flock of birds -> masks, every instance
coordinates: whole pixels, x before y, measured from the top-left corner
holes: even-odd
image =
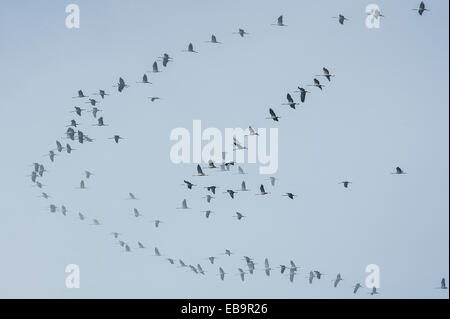
[[[292,260],[287,264],[282,264],[275,267],[271,266],[268,258],[264,259],[263,267],[259,268],[255,267],[256,263],[254,259],[248,256],[243,256],[244,265],[237,267],[237,274],[243,282],[247,275],[252,275],[257,270],[262,270],[268,278],[276,268],[281,274],[288,275],[289,281],[293,282],[295,277],[299,272],[300,267]],[[48,156],[51,162],[55,161],[56,156],[65,152],[70,155],[75,149],[69,144],[76,141],[80,144],[94,142],[92,138],[77,127],[81,124],[75,119],[71,119],[65,133],[67,143],[56,142],[56,148],[49,151]],[[102,102],[110,95],[103,88],[92,96],[99,96],[101,100],[87,96],[81,89],[73,98],[82,101],[90,106],[90,110],[76,105],[72,111],[78,118],[82,118],[85,113],[90,113],[97,123],[93,126],[103,127],[108,125],[105,121],[103,116],[98,117],[98,113],[103,111],[96,106]],[[312,93],[304,87],[298,86],[298,90],[291,93],[287,93],[286,102],[281,104],[294,109],[301,103],[305,103],[307,94]],[[185,263],[181,258],[165,257],[169,263],[189,270],[196,274],[205,275],[207,271],[198,263]],[[190,191],[197,187],[205,188],[207,193],[204,197],[209,204],[214,197],[219,186],[212,184],[198,186],[198,184],[184,178],[183,185]],[[46,186],[42,182],[46,169],[42,163],[35,162],[30,176],[33,184],[41,189]],[[335,75],[330,73],[328,67],[323,67],[321,74],[316,75],[308,86],[322,91],[325,86],[317,79],[323,77],[330,84]],[[226,156],[224,152],[221,163],[214,163],[211,159],[205,169],[214,169],[229,173],[236,163],[232,161],[225,161]],[[245,179],[238,189],[231,187],[226,187],[223,193],[231,199],[236,199],[238,193],[251,191],[247,187]],[[126,252],[132,252],[135,248],[128,242],[122,239],[122,234],[118,232],[111,232],[112,237],[117,240],[119,245]],[[320,280],[325,274],[317,270],[306,271],[306,277],[311,285],[316,280]],[[52,214],[59,211],[66,217],[69,211],[64,205],[58,206],[52,203],[47,207]],[[86,169],[78,188],[82,190],[86,189],[86,183],[94,174]],[[169,54],[165,53],[157,59],[161,62],[165,69],[173,59]],[[119,92],[123,92],[129,86],[121,76],[115,86]],[[248,148],[235,138],[234,143],[234,152],[241,152]],[[281,119],[271,107],[267,119],[277,122]],[[259,191],[255,195],[268,196],[272,193],[267,191],[265,184],[260,184]],[[197,164],[195,178],[208,176],[201,166]],[[332,286],[336,288],[343,279],[339,272],[332,281]],[[227,272],[219,265],[217,274],[221,280],[225,280]],[[177,209],[186,210],[191,209],[185,198]],[[146,72],[140,81],[135,82],[141,84],[151,84]],[[125,138],[120,135],[116,134],[108,138],[118,143]],[[279,16],[274,26],[285,27],[283,16]],[[398,167],[390,174],[401,175],[407,174],[402,168]],[[340,14],[336,17],[342,26],[348,19],[344,15]],[[152,65],[152,70],[147,72],[160,73],[157,60]],[[238,34],[242,38],[250,34],[241,28],[233,34]],[[199,54],[194,48],[193,44],[189,42],[186,52]],[[426,11],[425,4],[421,2],[417,11],[421,15]],[[257,136],[258,132],[249,126],[247,136]],[[292,192],[281,194],[291,200],[298,196]],[[90,218],[92,225],[97,226],[103,225],[97,218]],[[208,43],[221,44],[213,33]],[[154,256],[159,257],[163,256],[158,247],[153,247]],[[216,256],[206,257],[211,265],[216,266]],[[353,293],[357,293],[359,289],[364,286],[360,283],[356,283],[353,287]],[[82,221],[90,219],[79,211],[76,216]],[[276,178],[272,176],[268,179],[272,188],[276,186]],[[234,216],[240,222],[245,216],[240,212],[236,212]],[[133,216],[137,218],[142,215],[137,208],[133,208]],[[139,199],[130,191],[127,198],[134,201]],[[222,254],[229,257],[234,254],[230,249],[226,249]],[[351,181],[346,180],[340,182],[345,188],[349,188]],[[146,248],[141,241],[137,241],[137,250]],[[40,197],[50,200],[50,195],[46,192],[42,192]],[[205,217],[209,218],[214,211],[205,209]],[[162,222],[161,220],[153,220],[154,227],[158,228]],[[246,175],[242,167],[237,166],[238,174]],[[444,277],[441,281],[441,289],[447,289]],[[161,99],[157,95],[148,98],[153,102]],[[369,293],[373,295],[379,293],[375,287]],[[294,93],[298,93],[299,100],[296,102],[293,97]],[[378,17],[384,17],[379,11],[374,13]]]

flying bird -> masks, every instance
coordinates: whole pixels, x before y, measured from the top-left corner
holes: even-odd
[[[243,281],[244,283],[245,277],[245,272],[240,268],[238,268],[239,274],[242,282]]]
[[[246,186],[246,185],[245,181],[242,181],[241,186],[240,192],[241,191],[249,191]]]
[[[130,87],[125,83],[125,82],[123,78],[121,76],[119,79],[119,83],[113,87],[117,87],[119,92],[122,92],[124,88]]]
[[[155,73],[159,73],[162,71],[159,71],[157,62],[155,61],[152,66],[152,72]]]
[[[129,198],[128,199],[134,200],[138,200],[137,199],[133,193],[129,192]]]
[[[176,208],[179,209],[192,209],[187,206],[187,200],[185,199],[183,199],[182,203],[182,207]]]
[[[278,122],[281,117],[277,116],[273,110],[272,108],[269,108],[270,117],[265,118],[268,119],[272,119],[274,121]]]
[[[145,73],[142,78],[142,81],[136,82],[136,83],[151,84],[152,84],[152,83],[148,81],[148,77]]]
[[[283,22],[283,17],[282,15],[277,18],[277,23],[271,25],[280,26],[286,26]]]
[[[232,150],[236,151],[237,150],[243,150],[248,148],[246,147],[241,145],[237,139],[235,138],[237,137],[233,137],[233,145],[236,147]]]
[[[374,287],[372,287],[372,290],[370,294],[372,295],[379,294],[377,291],[377,289],[374,285]]]
[[[348,20],[350,19],[348,19],[344,16],[341,14],[340,13],[338,17],[331,17],[334,18],[338,19],[339,22],[342,26],[344,23],[344,21]]]
[[[321,76],[325,77],[328,81],[331,81],[331,77],[332,77],[336,76],[332,74],[331,75],[328,69],[324,67],[323,68],[323,74],[317,75],[315,76]]]
[[[223,281],[226,273],[224,271],[220,266],[219,268],[219,272],[221,280]]]
[[[157,228],[158,228],[161,222],[162,224],[162,221],[158,220],[154,220],[152,221],[154,224],[156,229]]]
[[[248,127],[249,135],[250,136],[258,136],[259,134],[250,126]]]
[[[423,16],[421,15],[426,11],[430,11],[430,10],[425,8],[425,3],[422,1],[420,4],[418,9],[413,9],[411,10],[418,11],[419,15]]]
[[[82,115],[82,111],[85,111],[85,109],[83,109],[77,106],[75,106],[74,109],[75,110],[70,112],[72,113],[76,113],[79,117],[80,116]]]
[[[223,193],[228,193],[232,199],[234,199],[234,195],[238,192],[229,189],[227,190],[225,190],[227,191]]]
[[[206,41],[204,42],[216,44],[221,44],[221,42],[217,41],[217,39],[215,35],[213,34],[212,33],[211,38],[209,41]]]
[[[163,67],[167,67],[168,62],[173,61],[173,59],[168,55],[170,54],[164,53],[162,57],[159,57],[160,60],[162,60]]]
[[[403,171],[400,167],[396,167],[396,171],[390,174],[399,175],[407,174],[407,173]]]
[[[446,285],[445,277],[444,279],[443,277],[441,281],[441,285],[440,289],[448,289]]]
[[[198,163],[197,168],[197,174],[193,176],[206,176],[206,173],[205,175],[200,165]]]
[[[336,279],[335,279],[333,284],[335,288],[336,288],[340,281],[343,280],[340,273],[338,273]]]
[[[357,283],[354,287],[353,293],[356,294],[359,288],[363,287],[362,286],[360,283]]]
[[[344,188],[348,188],[349,184],[353,183],[349,181],[343,181],[338,184],[343,184]]]
[[[197,53],[199,52],[195,51],[192,43],[189,43],[188,48],[189,49],[182,51],[184,52]]]
[[[270,272],[272,269],[270,268],[268,258],[265,258],[265,268],[264,268],[266,276],[270,276]]]
[[[260,189],[260,193],[259,193],[255,195],[266,195],[271,193],[267,192],[266,192],[263,184],[261,184]]]
[[[88,99],[90,100],[84,103],[91,104],[91,106],[96,106],[97,103],[101,103],[100,102],[94,99]]]
[[[315,84],[309,85],[307,86],[311,86],[318,87],[321,91],[325,85],[319,83],[321,82],[317,79],[315,78],[313,79],[314,83]]]
[[[285,194],[282,196],[286,196],[290,198],[290,199],[294,199],[294,197],[298,196],[292,193],[289,192]]]
[[[80,90],[82,89],[78,90],[77,96],[73,97],[74,98],[84,98],[89,96],[85,96],[82,90]]]
[[[124,139],[124,138],[118,135],[115,135],[112,137],[108,139],[113,139],[117,145],[119,142],[119,140]]]
[[[206,191],[210,191],[214,194],[215,194],[217,186],[211,185],[213,186],[210,186],[204,187],[208,190]]]
[[[283,103],[283,105],[288,105],[293,109],[295,109],[297,104],[299,103],[294,102],[294,101],[291,95],[290,94],[289,92],[287,95],[287,99],[288,103]]]
[[[104,97],[110,95],[106,93],[105,90],[101,90],[101,88],[98,93],[94,93],[93,95],[97,95],[101,96],[102,99],[104,99]]]
[[[300,100],[303,104],[305,102],[306,94],[310,92],[301,87],[298,87],[299,90],[297,91],[293,91],[296,93],[300,92]]]
[[[244,35],[246,35],[250,34],[243,29],[241,28],[237,30],[239,31],[237,32],[233,32],[233,34],[239,34],[243,39]]]
[[[188,189],[192,189],[193,186],[197,186],[196,185],[186,180],[184,180],[184,182]],[[184,185],[183,183],[182,185]]]

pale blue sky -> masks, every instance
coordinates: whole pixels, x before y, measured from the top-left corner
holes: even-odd
[[[366,265],[374,263],[381,267],[380,298],[448,298],[448,292],[437,289],[443,276],[448,280],[449,259],[448,38],[448,1],[426,1],[430,11],[420,16],[413,10],[421,1],[180,1],[76,1],[81,10],[81,29],[69,31],[64,24],[68,1],[1,1],[0,6],[0,110],[2,143],[0,197],[0,237],[2,260],[0,267],[0,297],[113,298],[353,298],[352,287],[356,282],[364,283]],[[169,161],[170,131],[177,126],[191,129],[193,119],[201,119],[203,127],[279,127],[279,183],[273,190],[254,165],[243,165],[250,193],[238,195],[234,202],[221,193],[225,187],[237,189],[243,178],[239,175],[214,173],[203,179],[192,177],[196,165],[174,165]],[[70,143],[77,149],[73,154],[60,156],[52,164],[45,155],[62,138],[73,113],[68,113],[79,101],[71,98],[79,88],[89,95],[102,87],[112,94],[100,105],[108,128],[91,127],[95,122],[88,114],[81,117],[82,130],[97,140],[91,144]],[[241,284],[236,269],[245,266],[242,255],[251,256],[261,266],[266,256],[274,267],[294,260],[301,269],[294,283],[275,272],[269,279],[260,271]],[[306,103],[295,111],[280,105],[297,86],[309,84],[325,65],[337,76],[321,91],[311,87]],[[186,177],[200,185],[215,183],[223,188],[210,205],[217,213],[208,220],[198,211],[208,209],[202,188],[189,192],[180,185]],[[36,160],[44,163],[48,170],[43,181],[52,199],[46,202],[26,176]],[[202,278],[151,255],[157,245],[163,254],[194,264],[201,263],[209,274]],[[157,57],[166,51],[175,59],[163,73],[149,75],[152,87],[136,84]],[[366,29],[364,8],[370,3],[377,3],[385,16],[378,30]],[[65,267],[72,262],[81,268],[81,289],[65,289]],[[130,254],[123,253],[109,233],[118,230],[134,251]],[[68,206],[69,216],[51,215],[46,207],[51,203]],[[310,286],[304,276],[315,268],[328,275]],[[94,173],[86,191],[76,190],[86,168]],[[97,228],[75,218],[78,211],[105,224]],[[112,86],[121,75],[131,86],[120,95]],[[278,124],[265,119],[271,106],[283,117]],[[272,194],[265,198],[253,195],[262,182]],[[185,197],[194,209],[187,213],[175,210]],[[345,280],[334,290],[330,281],[339,271]],[[350,19],[342,27],[331,17],[341,13]],[[118,145],[107,139],[117,132],[127,138]],[[182,52],[191,41],[199,52],[198,56]],[[404,176],[389,175],[398,164],[409,173]],[[216,275],[220,264],[229,274],[223,283]],[[270,26],[283,13],[287,28]],[[280,195],[287,190],[299,195],[293,202]],[[130,190],[142,199],[137,202],[124,200]],[[139,220],[129,215],[136,206],[145,216]],[[241,26],[251,34],[242,39],[234,33]],[[165,222],[158,230],[151,226],[150,220],[158,218]],[[207,44],[211,33],[215,33],[222,45]],[[248,217],[239,222],[231,217],[238,210]],[[211,255],[220,256],[213,268],[205,258]],[[354,182],[347,190],[337,183],[346,179]],[[226,247],[237,253],[231,257],[220,255]],[[159,95],[162,100],[151,104],[146,96]],[[140,240],[149,248],[137,251],[135,241]],[[365,289],[357,297],[371,297]]]

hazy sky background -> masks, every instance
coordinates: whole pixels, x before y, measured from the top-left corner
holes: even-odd
[[[352,287],[356,282],[364,283],[366,265],[374,263],[381,267],[381,286],[377,298],[448,298],[448,291],[436,289],[449,274],[449,190],[448,1],[426,1],[430,10],[419,16],[415,10],[420,1],[118,1],[76,1],[81,10],[81,29],[65,28],[65,7],[70,1],[0,1],[0,131],[2,138],[0,198],[0,297],[115,298],[353,298]],[[192,119],[202,119],[202,127],[279,127],[279,183],[273,189],[253,164],[242,165],[248,176],[208,171],[209,177],[193,177],[196,164],[174,165],[169,159],[171,129],[178,127],[192,128]],[[80,117],[81,130],[96,140],[93,144],[70,143],[77,151],[57,157],[53,164],[45,156],[64,135],[75,105],[90,108],[73,97],[79,88],[89,95],[102,87],[112,94],[99,104],[108,127],[98,128],[90,113]],[[242,283],[237,275],[237,267],[245,268],[244,255],[254,258],[260,268],[266,256],[274,267],[294,260],[301,268],[293,284],[276,270],[268,279],[261,270]],[[325,65],[335,76],[322,92],[312,87],[305,104],[294,111],[283,105],[287,93],[310,83]],[[32,186],[28,175],[33,161],[43,162],[48,170],[43,180],[51,200],[39,198],[40,190]],[[151,87],[135,83],[165,51],[175,59],[161,74],[150,74]],[[379,30],[365,28],[365,7],[370,3],[378,3],[384,16]],[[203,198],[207,191],[198,187],[190,192],[180,185],[185,177],[199,185],[216,184],[222,187],[209,206]],[[81,266],[81,289],[65,288],[65,266],[73,262]],[[163,257],[181,258],[187,263],[202,263],[208,274],[204,277],[169,264]],[[238,193],[234,201],[221,192],[226,188],[237,189],[244,178],[251,192]],[[109,232],[118,230],[134,252],[124,253]],[[327,276],[309,286],[305,277],[310,270],[320,270]],[[48,212],[49,203],[68,206],[68,217]],[[86,168],[94,173],[85,190],[76,189]],[[121,75],[131,85],[120,95],[113,86]],[[79,211],[105,224],[97,227],[75,217]],[[273,193],[266,197],[254,196],[261,182]],[[279,123],[266,120],[270,106],[282,117]],[[187,212],[176,210],[184,197],[193,209]],[[335,289],[331,281],[339,271],[345,280]],[[398,164],[409,174],[402,176],[389,175]],[[127,138],[118,145],[107,138],[116,133]],[[270,26],[283,13],[287,27]],[[342,26],[332,17],[341,13],[350,19]],[[200,211],[209,207],[217,213],[207,220]],[[241,26],[251,34],[243,39],[234,33]],[[228,273],[225,282],[218,280],[218,265]],[[135,206],[145,216],[138,220],[130,215]],[[239,222],[231,216],[238,210],[248,217]],[[190,41],[200,54],[184,53]],[[158,217],[165,222],[156,230],[150,221]],[[281,196],[288,191],[300,195],[293,201]],[[125,200],[129,191],[141,198],[137,202]],[[206,43],[213,32],[222,45]],[[211,266],[205,257],[218,256],[217,265]],[[338,183],[343,180],[354,181],[348,190]],[[160,95],[164,100],[152,103],[146,97]],[[231,257],[220,255],[227,247],[236,253]],[[373,298],[365,288],[356,297]],[[165,257],[151,256],[156,245]],[[137,250],[137,239],[149,248]]]

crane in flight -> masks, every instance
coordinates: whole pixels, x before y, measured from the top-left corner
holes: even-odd
[[[285,196],[291,199],[294,199],[294,197],[298,196],[292,193],[288,192],[288,193],[282,195]]]
[[[333,284],[335,288],[336,288],[339,283],[339,282],[343,280],[340,273],[338,273],[336,278],[337,279],[333,280]]]
[[[221,44],[221,42],[219,42],[214,34],[213,35],[212,33],[211,38],[209,41],[205,41],[206,43]]]
[[[185,180],[184,179],[184,184],[180,184],[182,185],[186,185],[187,188],[191,190],[193,186],[197,186],[189,181]]]
[[[100,89],[98,93],[93,93],[93,95],[98,95],[103,99],[105,98],[103,97],[110,95],[108,94],[107,94],[105,90]]]
[[[139,211],[137,208],[133,208],[133,212],[132,215],[137,218],[143,216]]]
[[[163,71],[159,71],[157,62],[155,61],[152,66],[152,72],[155,73],[159,73]]]
[[[277,18],[277,22],[274,24],[271,25],[278,26],[288,26],[284,24],[283,21],[283,15],[281,15]]]
[[[419,3],[419,8],[417,9],[411,9],[414,11],[418,11],[419,15],[421,15],[422,16],[425,11],[430,11],[430,10],[425,8],[425,4],[422,0],[420,4]]]
[[[376,286],[372,287],[372,291],[369,293],[372,295],[379,294],[376,287],[374,287]]]
[[[331,77],[333,77],[336,75],[330,74],[329,70],[325,67],[323,67],[322,70],[323,70],[323,74],[317,75],[315,76],[321,76],[325,77],[328,81],[331,81]]]
[[[98,117],[97,124],[92,125],[94,126],[98,126],[100,127],[104,126],[108,126],[108,125],[104,123],[104,121],[103,117],[100,117],[99,119]]]
[[[249,33],[244,30],[245,29],[240,28],[239,27],[238,32],[233,32],[233,34],[239,34],[241,37],[242,38],[245,36],[243,35],[248,35]]]
[[[227,194],[228,193],[233,200],[234,198],[234,197],[237,192],[233,190],[229,189],[225,191],[224,194]]]
[[[359,288],[363,287],[362,286],[360,283],[356,283],[356,285],[352,288],[354,288],[353,293],[356,294]]]
[[[248,128],[249,134],[247,135],[252,136],[257,136],[259,135],[250,125]]]
[[[133,200],[137,200],[138,199],[133,193],[129,192],[129,198],[126,199]]]
[[[336,17],[331,17],[337,19],[338,19],[339,23],[342,25],[345,23],[343,22],[347,20],[348,22],[349,18],[348,20],[344,15],[340,14]]]
[[[114,140],[116,144],[118,144],[120,140],[125,139],[119,135],[115,135],[112,137],[107,139],[112,139]]]
[[[162,256],[158,248],[156,246],[154,249],[154,256],[159,256],[157,257]]]
[[[261,184],[260,187],[260,193],[254,195],[266,195],[270,194],[270,192],[266,192],[263,184]]]
[[[313,271],[310,271],[309,276],[307,277],[310,285],[311,283],[312,285],[313,280],[315,276]]]
[[[407,173],[403,171],[400,167],[396,167],[396,171],[391,173],[391,174],[396,175],[402,175],[407,174]]]
[[[237,150],[243,150],[248,148],[246,147],[241,145],[239,141],[235,138],[237,137],[233,137],[233,145],[236,147],[232,150],[236,151]]]
[[[191,208],[187,206],[187,200],[185,199],[183,199],[182,204],[182,206],[177,208],[178,209],[191,209]]]
[[[205,217],[208,218],[209,218],[210,215],[214,213],[214,211],[207,209],[209,210],[203,210],[200,212],[205,213]]]
[[[223,281],[225,277],[225,273],[226,274],[222,268],[223,267],[219,267],[219,271],[220,279]]]
[[[446,285],[446,283],[445,278],[442,278],[441,281],[441,285],[440,289],[448,289]]]
[[[288,103],[284,103],[281,105],[288,105],[293,109],[295,109],[297,104],[299,103],[294,102],[294,101],[291,95],[290,94],[289,92],[287,95],[287,99]]]
[[[321,91],[325,85],[321,84],[319,80],[315,78],[313,80],[314,84],[308,85],[309,86],[318,87]]]
[[[91,106],[96,106],[97,103],[101,103],[100,102],[94,99],[88,99],[90,100],[84,103],[89,104],[91,104]]]
[[[242,268],[238,268],[239,273],[237,274],[240,275],[241,281],[244,282],[245,278],[245,274],[246,274],[243,270]]]
[[[78,89],[77,96],[71,98],[84,98],[89,96],[84,95],[83,91],[80,89],[79,91]]]
[[[214,197],[208,194],[205,196],[201,198],[206,198],[207,203],[210,203],[213,198],[214,200]]]
[[[168,55],[170,54],[164,53],[162,57],[158,57],[158,59],[162,60],[163,67],[167,67],[168,62],[173,61],[173,59]]]
[[[197,174],[195,175],[192,176],[207,176],[203,171],[200,165],[198,163],[197,168]]]
[[[199,53],[196,51],[195,51],[192,43],[189,43],[188,48],[187,50],[183,50],[183,52],[195,53]]]
[[[162,221],[160,220],[153,220],[150,222],[154,223],[156,229],[157,228],[158,228],[161,222],[162,224]]]
[[[119,78],[119,82],[118,84],[113,86],[113,87],[117,87],[119,92],[122,92],[124,88],[130,87],[125,83],[125,82],[123,78],[121,77]]]
[[[169,263],[173,265],[175,262],[172,258],[166,258],[166,259]]]
[[[242,181],[241,185],[241,189],[238,191],[245,191],[243,192],[248,191],[250,190],[248,189],[247,189],[245,181]]]
[[[310,92],[301,87],[298,87],[298,91],[293,91],[296,93],[300,93],[300,100],[303,104],[305,102],[306,94]]]
[[[148,77],[145,73],[142,78],[142,81],[135,82],[137,83],[148,84],[152,84],[152,83],[148,81]]]
[[[214,194],[215,194],[217,186],[211,185],[213,186],[207,186],[204,188],[208,190],[206,191],[210,191]]]
[[[271,268],[270,267],[268,258],[265,258],[265,267],[264,269],[266,276],[270,276],[270,271],[273,269]]]
[[[277,116],[273,110],[272,108],[269,108],[270,117],[266,117],[266,119],[272,119],[274,121],[278,122],[281,117]]]
[[[348,188],[349,186],[349,184],[353,183],[349,181],[343,181],[338,184],[343,184],[344,188]]]
[[[85,111],[85,109],[80,108],[82,107],[75,106],[74,109],[75,110],[70,112],[72,113],[76,113],[79,117],[80,116],[82,115],[82,111]]]

